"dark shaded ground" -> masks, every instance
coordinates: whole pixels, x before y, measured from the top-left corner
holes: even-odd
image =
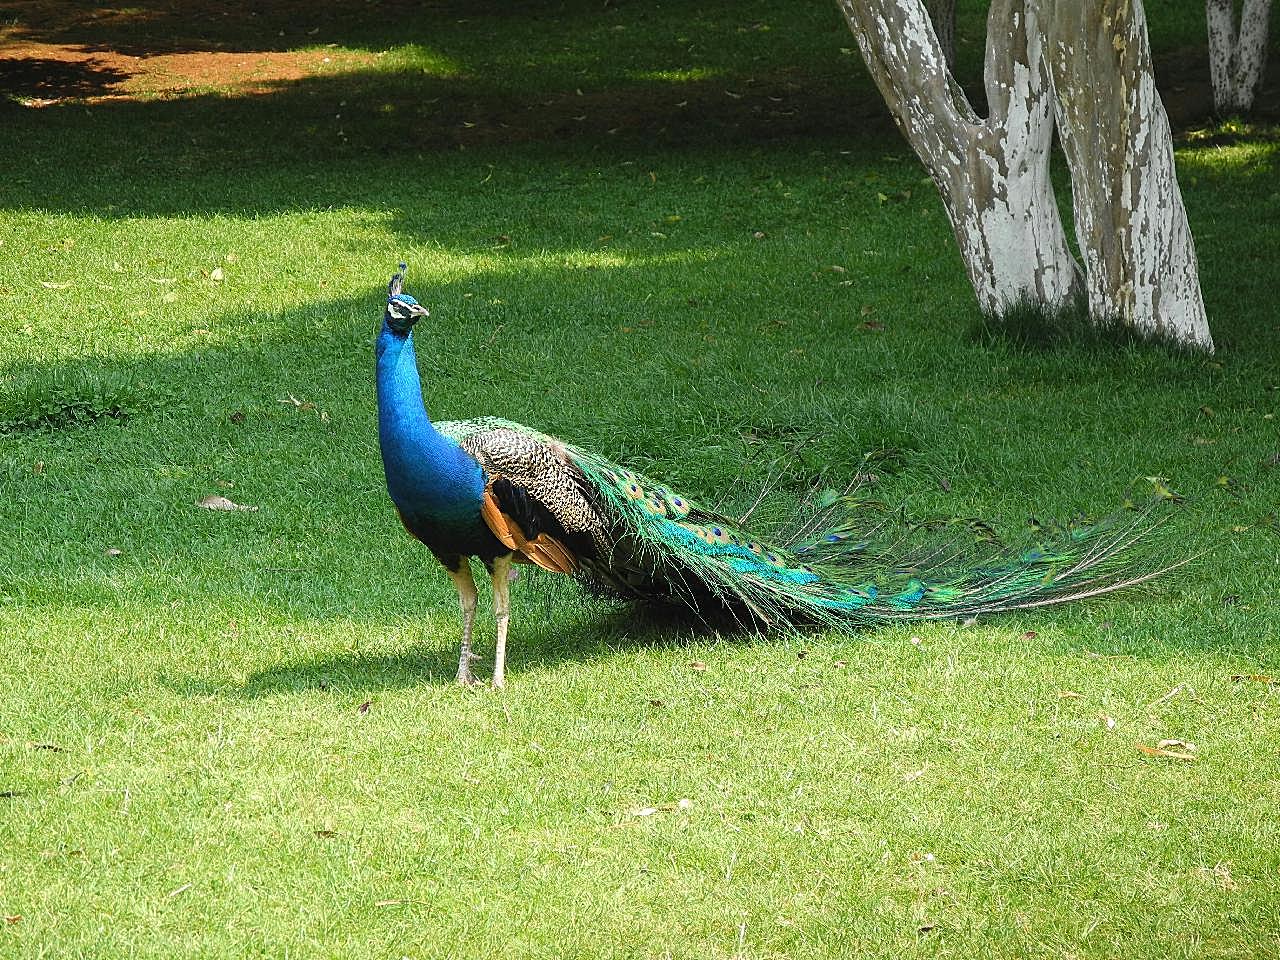
[[[744,141],[782,136],[856,133],[866,121],[884,122],[885,108],[875,95],[850,98],[851,87],[869,93],[850,37],[837,13],[822,8],[804,23],[766,23],[769,6],[758,4],[665,8],[655,4],[651,16],[670,23],[670,44],[633,39],[627,22],[638,14],[635,2],[414,3],[386,0],[353,5],[318,5],[282,0],[271,4],[143,2],[115,9],[90,3],[8,0],[0,9],[0,91],[32,107],[185,98],[216,90],[221,97],[272,95],[271,109],[302,124],[337,118],[347,138],[363,112],[413,121],[413,149],[552,138],[591,138],[624,135],[716,138],[732,130]],[[1204,44],[1186,45],[1186,24],[1179,31],[1155,37],[1158,80],[1175,127],[1194,126],[1210,114],[1212,102]],[[980,69],[982,28],[980,4],[962,17],[960,77],[972,86]],[[439,71],[403,70],[377,63],[385,50],[412,43],[438,54],[449,65]],[[530,34],[564,44],[565,62],[532,61],[523,57]],[[1259,98],[1260,118],[1280,117],[1280,83],[1272,79]],[[830,35],[832,59],[812,61],[814,30]],[[726,45],[707,27],[736,22],[743,43]],[[547,73],[556,74],[565,96],[532,100],[527,91],[547,89]],[[676,81],[634,77],[673,69],[691,74]],[[632,83],[616,82],[630,72]]]

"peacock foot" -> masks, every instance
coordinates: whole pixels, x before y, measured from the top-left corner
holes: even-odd
[[[481,681],[476,678],[471,670],[471,662],[480,658],[475,654],[466,651],[460,660],[456,680],[459,685],[471,687],[480,685]]]

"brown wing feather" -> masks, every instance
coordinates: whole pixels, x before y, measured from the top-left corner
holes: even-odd
[[[461,436],[458,443],[479,462],[490,480],[505,477],[554,519],[559,528],[548,534],[542,529],[532,542],[546,535],[557,542],[559,549],[548,547],[548,551],[563,553],[571,560],[572,569],[577,567],[577,554],[585,549],[602,556],[611,549],[607,536],[608,520],[582,471],[572,460],[561,443],[550,438],[531,434],[513,426],[496,423],[493,427]],[[518,525],[511,519],[501,525],[486,516],[486,521],[501,541],[512,549],[516,549],[499,531]],[[495,504],[493,508],[502,513],[501,504]],[[565,564],[547,559],[560,567]],[[579,540],[590,541],[580,545]]]
[[[577,566],[577,560],[560,541],[544,532],[539,534],[531,540],[525,538],[518,524],[505,514],[493,493],[491,481],[486,487],[481,509],[482,517],[496,538],[505,546],[521,554],[531,562],[548,571],[558,573],[573,573]]]

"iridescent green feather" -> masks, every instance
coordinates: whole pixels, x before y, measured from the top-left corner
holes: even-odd
[[[758,625],[789,627],[804,625],[857,626],[912,619],[963,618],[989,612],[1039,606],[1095,595],[1148,579],[1161,571],[1159,564],[1135,560],[1131,547],[1159,522],[1148,512],[1129,513],[1093,525],[1046,531],[1042,541],[1020,550],[1003,547],[983,523],[949,523],[938,529],[907,525],[882,512],[878,519],[854,497],[837,497],[791,535],[761,536],[741,523],[691,501],[669,487],[608,460],[507,421],[490,419],[438,426],[459,441],[479,430],[503,428],[522,431],[563,452],[581,471],[607,521],[608,555],[583,559],[582,577],[628,596],[685,607],[704,617],[725,614]]]

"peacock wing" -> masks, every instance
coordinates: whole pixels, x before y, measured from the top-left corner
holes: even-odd
[[[667,486],[609,460],[509,421],[489,419],[437,424],[437,428],[455,439],[485,470],[487,481],[482,512],[487,526],[502,543],[547,570],[577,574],[627,595],[676,604],[696,611],[718,608],[746,611],[763,622],[781,622],[792,593],[805,590],[818,577],[778,545],[761,540],[731,520],[701,507]]]
[[[509,421],[490,419],[444,423],[436,427],[456,440],[463,450],[478,461],[487,476],[481,516],[499,541],[544,569],[561,573],[574,573],[584,557],[600,555],[606,546],[607,517],[589,481],[560,441]]]

